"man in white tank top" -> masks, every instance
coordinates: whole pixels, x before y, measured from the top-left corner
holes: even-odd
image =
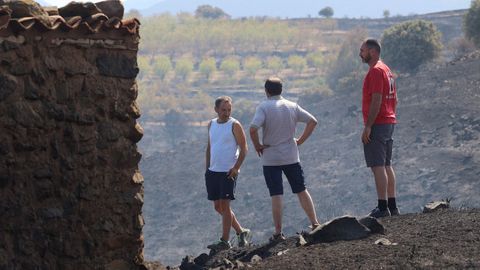
[[[232,98],[223,96],[216,99],[215,104],[215,111],[219,117],[211,120],[208,126],[208,143],[206,151],[206,170],[205,177],[208,199],[213,201],[215,210],[222,216],[222,236],[219,241],[206,247],[215,251],[225,250],[231,248],[229,240],[230,227],[233,227],[237,234],[238,244],[241,247],[248,245],[251,237],[251,233],[249,229],[244,229],[239,223],[230,207],[230,201],[235,199],[234,193],[236,182],[240,168],[245,158],[247,151],[247,145],[244,131],[240,123],[235,119],[230,117],[232,108]]]

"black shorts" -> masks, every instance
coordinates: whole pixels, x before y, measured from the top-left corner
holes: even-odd
[[[303,191],[306,189],[305,184],[305,180],[303,171],[299,162],[294,164],[285,165],[277,166],[263,166],[263,171],[266,183],[269,190],[270,196],[279,195],[283,195],[283,186],[282,171],[285,175],[290,185],[291,189],[293,193],[298,193]]]
[[[208,200],[216,201],[222,199],[235,200],[234,194],[236,183],[238,176],[233,179],[227,178],[228,174],[227,172],[215,172],[207,170],[205,174],[206,187],[208,196]]]
[[[364,145],[364,151],[365,159],[367,167],[386,166],[391,166],[392,153],[393,143],[393,135],[395,124],[374,124],[371,129],[370,139],[370,143]]]

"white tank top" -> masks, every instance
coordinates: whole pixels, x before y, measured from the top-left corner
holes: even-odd
[[[237,160],[239,155],[239,151],[238,146],[233,133],[233,123],[237,121],[237,120],[231,117],[228,121],[224,123],[217,123],[218,118],[212,119],[209,131],[210,147],[210,165],[209,170],[215,172],[227,172],[233,167]]]

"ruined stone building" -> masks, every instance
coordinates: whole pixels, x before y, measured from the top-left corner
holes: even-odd
[[[123,20],[123,7],[118,0],[82,4],[73,2],[62,8],[43,8],[33,1],[0,1],[0,269],[143,269],[142,207],[143,203],[143,179],[138,169],[140,157],[136,144],[144,133],[135,120],[141,115],[135,101],[138,91],[135,79],[138,72],[136,61],[139,39],[139,22],[135,19]]]

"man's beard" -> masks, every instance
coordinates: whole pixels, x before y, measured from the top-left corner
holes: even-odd
[[[362,62],[365,63],[369,63],[371,59],[371,57],[372,56],[368,55],[364,57],[360,57],[362,58]]]

